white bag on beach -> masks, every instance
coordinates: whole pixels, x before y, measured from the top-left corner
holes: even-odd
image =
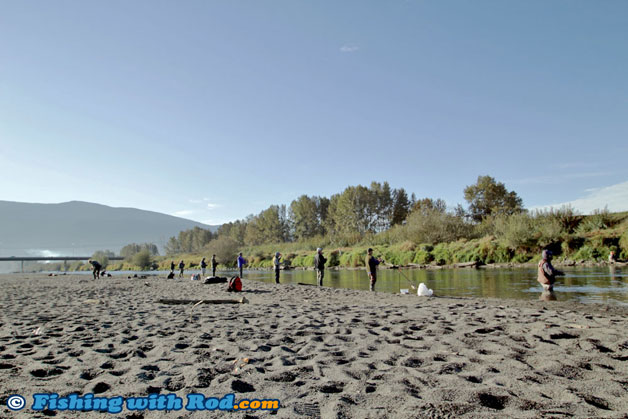
[[[432,289],[428,289],[426,285],[424,283],[420,283],[417,293],[418,296],[432,296],[433,292],[433,290]]]

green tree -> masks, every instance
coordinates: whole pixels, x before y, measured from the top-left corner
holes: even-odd
[[[495,217],[494,225],[496,237],[505,245],[512,250],[528,250],[536,244],[537,233],[534,220],[528,213],[523,213],[514,214],[509,216],[502,214]]]
[[[237,221],[224,224],[219,227],[217,234],[220,237],[229,237],[231,238],[240,244],[244,244],[245,240],[245,236],[247,224],[246,220],[237,220]]]
[[[324,234],[323,221],[323,215],[326,215],[327,207],[323,210],[321,206],[326,204],[318,197],[308,197],[306,194],[291,202],[289,209],[289,217],[294,237],[298,240]],[[327,199],[326,203],[329,204]]]
[[[120,251],[120,255],[126,259],[130,259],[137,253],[143,250],[148,250],[151,255],[159,255],[158,248],[155,244],[151,243],[144,243],[142,244],[132,243],[123,247]]]
[[[217,236],[209,230],[195,227],[193,229],[180,232],[177,238],[171,237],[165,247],[166,253],[170,255],[172,254],[198,252],[202,250],[204,246]]]
[[[374,210],[375,204],[372,199],[372,195],[367,187],[359,185],[347,187],[341,194],[333,195],[330,200],[327,222],[327,228],[333,234],[350,234],[355,233],[361,235],[374,230],[375,211]]]
[[[245,244],[250,245],[255,245],[265,243],[274,243],[287,241],[289,238],[289,223],[286,212],[286,205],[271,205],[270,207],[248,221],[245,233]]]
[[[413,212],[436,211],[436,212],[445,213],[447,210],[447,206],[445,201],[441,199],[424,198],[417,201],[415,198],[412,210]]]
[[[410,201],[406,192],[403,187],[399,189],[395,189],[393,193],[393,204],[391,214],[390,225],[392,226],[402,224],[406,219],[409,213],[410,209]]]
[[[476,184],[468,186],[464,189],[464,198],[469,204],[469,215],[474,221],[479,222],[485,217],[492,215],[510,215],[519,213],[523,211],[523,206],[521,198],[513,191],[508,191],[503,183],[494,181],[496,180],[489,176],[479,176]]]
[[[165,251],[167,255],[172,255],[182,253],[182,250],[180,245],[179,242],[176,237],[170,237],[168,241],[165,246]]]
[[[148,249],[144,249],[134,255],[132,259],[134,265],[138,266],[142,270],[146,270],[150,268],[152,264],[152,257]]]
[[[370,202],[373,221],[372,227],[374,231],[379,232],[390,228],[394,201],[393,198],[393,193],[387,181],[382,184],[376,182],[372,182],[370,188]]]
[[[455,241],[461,238],[470,237],[472,228],[463,218],[459,217],[454,214],[443,211],[439,208],[430,208],[426,207],[421,210],[416,210],[411,213],[406,220],[406,224],[402,226],[402,232],[401,237],[406,239],[415,243],[426,243],[435,244]]]
[[[219,236],[217,239],[213,240],[207,245],[206,249],[209,254],[215,254],[218,262],[224,265],[231,266],[234,264],[237,256],[238,249],[240,245],[236,240],[228,236]]]

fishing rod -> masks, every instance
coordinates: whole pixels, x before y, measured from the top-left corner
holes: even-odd
[[[416,290],[415,286],[413,284],[410,280],[406,275],[402,273],[401,268],[396,266],[394,266],[390,269],[394,269],[397,270],[400,275],[403,276],[410,285],[413,290]]]

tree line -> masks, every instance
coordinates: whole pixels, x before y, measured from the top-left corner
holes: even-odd
[[[388,182],[372,182],[369,187],[360,185],[347,187],[343,192],[327,197],[302,195],[288,205],[273,205],[256,215],[251,215],[242,220],[222,224],[216,233],[198,227],[180,232],[178,236],[169,238],[165,248],[166,254],[202,252],[213,240],[229,238],[231,244],[243,246],[255,246],[264,244],[314,240],[323,243],[345,246],[357,243],[367,236],[374,236],[395,229],[423,230],[427,233],[434,224],[445,224],[446,228],[438,234],[426,234],[429,241],[435,242],[454,239],[468,235],[472,225],[491,215],[523,212],[522,202],[515,192],[507,190],[503,184],[488,176],[480,176],[477,182],[464,190],[465,199],[470,203],[467,210],[459,206],[450,211],[443,200],[429,198],[417,199],[414,193],[410,194],[403,188],[391,188]]]
[[[361,259],[363,247],[379,246],[390,262],[397,264],[416,263],[499,262],[525,262],[535,257],[542,248],[551,248],[555,253],[577,260],[598,260],[613,251],[622,258],[628,258],[628,214],[611,214],[605,209],[583,217],[570,207],[547,211],[528,212],[516,192],[508,190],[504,184],[487,175],[478,177],[476,182],[463,188],[464,198],[468,205],[448,208],[444,200],[436,198],[417,198],[402,188],[394,189],[386,182],[373,182],[368,186],[349,186],[341,192],[328,197],[301,195],[288,205],[272,205],[258,214],[221,225],[215,233],[198,227],[181,232],[175,237],[170,237],[165,247],[166,256],[201,253],[207,255],[216,254],[221,264],[233,265],[237,251],[251,251],[253,265],[262,266],[268,255],[280,246],[303,254],[286,255],[286,263],[312,265],[304,259],[306,252],[321,246],[338,249],[353,247],[354,253],[331,254],[341,266],[351,266]],[[147,243],[126,245],[120,252],[130,264],[146,268],[155,264],[158,246]],[[103,252],[97,256],[107,259],[111,252]],[[158,263],[170,263],[165,258]]]

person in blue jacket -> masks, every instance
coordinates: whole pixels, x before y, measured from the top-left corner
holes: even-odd
[[[242,278],[243,274],[243,268],[248,262],[243,257],[242,252],[240,252],[238,257],[237,260],[237,267],[239,268],[240,278]]]

